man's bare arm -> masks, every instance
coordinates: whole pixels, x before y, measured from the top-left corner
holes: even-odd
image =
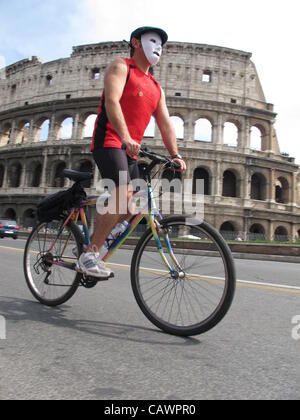
[[[120,103],[126,83],[127,77],[127,67],[126,62],[122,59],[117,59],[111,64],[106,73],[104,81],[105,97],[105,105],[108,119],[121,139],[127,146],[127,152],[131,155],[138,155],[140,146],[131,138]]]

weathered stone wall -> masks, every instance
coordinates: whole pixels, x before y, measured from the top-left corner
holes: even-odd
[[[207,170],[208,193],[206,197],[206,219],[219,229],[228,221],[237,233],[245,237],[257,224],[267,237],[273,238],[277,229],[277,234],[286,232],[289,237],[295,239],[300,229],[299,169],[292,158],[281,155],[274,127],[275,115],[272,104],[266,102],[255,66],[252,62],[250,53],[215,46],[170,42],[165,48],[161,64],[154,69],[156,78],[160,81],[166,93],[171,117],[179,117],[184,129],[183,139],[179,140],[180,150],[188,162],[188,171],[184,177],[192,179],[197,168]],[[43,64],[37,57],[17,63],[6,68],[6,79],[0,81],[0,216],[12,210],[21,223],[40,197],[59,188],[55,176],[59,163],[78,170],[83,163],[90,162],[91,169],[96,169],[89,151],[90,138],[86,138],[85,131],[88,117],[97,113],[106,68],[114,58],[127,56],[128,50],[124,43],[106,43],[74,47],[72,57]],[[205,141],[196,139],[197,122],[203,118],[211,124],[211,139]],[[229,122],[236,127],[237,135],[236,144],[224,144],[225,129]],[[146,143],[157,150],[163,151],[160,133],[155,126],[154,135],[145,139]],[[251,147],[251,133],[254,128],[259,129],[261,136],[261,146],[259,151]],[[225,196],[224,178],[228,173],[235,178],[232,196]],[[68,118],[72,118],[72,133],[68,138],[62,139],[62,124]],[[49,130],[46,141],[40,141],[43,123],[49,121]],[[94,192],[100,174],[95,170],[95,177],[90,192]]]

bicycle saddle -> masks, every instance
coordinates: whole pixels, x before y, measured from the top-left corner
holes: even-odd
[[[90,180],[93,178],[93,174],[89,172],[81,172],[68,169],[65,169],[63,172],[64,177],[65,177],[76,182],[81,182],[85,181]]]

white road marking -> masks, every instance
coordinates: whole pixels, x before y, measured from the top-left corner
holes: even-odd
[[[300,287],[283,284],[277,284],[273,283],[252,281],[244,280],[237,280],[237,284],[241,286],[263,289],[264,290],[269,290],[286,292],[290,292],[296,294],[300,294]],[[222,281],[223,279],[215,277],[203,276],[196,275],[191,273],[191,277],[200,279],[208,281],[211,280],[218,280]],[[108,266],[116,268],[130,270],[131,266],[130,265],[114,263],[109,263]],[[24,249],[9,247],[0,245],[0,249],[17,252],[24,253]],[[167,271],[149,268],[142,268],[148,272],[152,272],[156,274],[160,273],[164,275],[167,274]]]

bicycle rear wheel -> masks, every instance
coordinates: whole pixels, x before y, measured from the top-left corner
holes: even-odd
[[[56,236],[58,231],[63,222],[53,221],[50,223],[40,223],[31,233],[26,244],[24,256],[24,271],[27,284],[34,297],[44,305],[52,307],[60,305],[69,300],[75,293],[80,283],[81,276],[77,272],[52,264],[52,262],[61,263],[75,264],[79,255],[82,253],[82,240],[80,231],[71,220],[63,231],[51,252],[49,250]]]
[[[174,217],[163,221],[164,233],[160,231],[160,238],[165,256],[172,268],[172,273],[168,269],[157,250],[152,231],[148,230],[138,243],[132,260],[131,275],[132,286],[135,297],[141,309],[146,316],[154,325],[168,333],[181,336],[192,336],[202,334],[216,326],[228,312],[234,297],[236,279],[234,263],[229,247],[219,233],[212,227],[204,222],[198,225],[191,224],[186,217]],[[178,266],[170,256],[164,238],[167,232]]]

